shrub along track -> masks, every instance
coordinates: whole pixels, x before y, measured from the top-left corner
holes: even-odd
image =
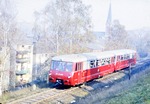
[[[102,78],[96,79],[85,84],[79,87],[65,88],[64,89],[62,88],[59,89],[55,88],[52,89],[50,88],[45,91],[23,98],[9,102],[7,103],[14,104],[32,104],[36,103],[41,104],[50,103],[54,104],[59,103],[76,103],[76,101],[79,103],[84,103],[82,102],[89,103],[91,102],[87,100],[88,101],[84,100],[89,98],[88,97],[87,95],[93,95],[93,93],[98,93],[96,92],[102,93],[103,96],[101,97],[106,97],[106,91],[108,95],[110,93],[106,90],[115,84],[116,84],[120,82],[129,78],[128,69],[126,69],[124,70],[118,71],[118,72],[107,75]],[[144,59],[146,60],[138,61],[137,65],[133,68],[132,67],[132,72],[131,74],[133,75],[138,73],[145,69],[146,67],[150,66],[150,59]],[[116,89],[113,90],[122,89],[117,87]],[[132,80],[132,75],[131,78]],[[94,97],[95,99],[95,96]],[[81,99],[82,98],[84,99]]]

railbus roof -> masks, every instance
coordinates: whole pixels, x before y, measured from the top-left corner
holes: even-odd
[[[127,49],[122,49],[121,50],[117,50],[107,51],[104,52],[108,53],[114,53],[116,55],[121,55],[125,54],[136,53],[136,51],[135,50]]]
[[[60,61],[73,62],[81,62],[86,61],[99,59],[113,57],[116,55],[120,55],[134,53],[137,51],[127,49],[123,49],[121,50],[115,50],[111,51],[97,52],[86,53],[74,54],[62,55],[53,57],[52,60]]]

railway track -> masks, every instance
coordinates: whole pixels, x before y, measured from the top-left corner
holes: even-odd
[[[13,102],[9,102],[6,104],[36,104],[48,99],[52,99],[64,94],[77,89],[77,86],[76,88],[66,89],[49,89],[46,91],[33,95],[27,97],[12,101]]]
[[[76,99],[76,97],[82,97],[88,95],[86,94],[90,94],[90,91],[101,87],[101,88],[105,88],[109,87],[110,83],[114,83],[113,82],[124,77],[128,77],[128,71],[126,70],[121,70],[121,71],[107,75],[102,78],[96,79],[94,81],[88,82],[89,83],[83,85],[80,87],[75,87],[63,89],[52,88],[48,88],[47,90],[40,93],[35,94],[27,97],[12,101],[7,103],[8,104],[44,104],[48,102],[51,102],[52,104],[61,103],[73,103]],[[149,65],[150,67],[150,59],[144,59],[146,60],[141,60],[137,62],[136,66],[133,68],[132,69],[132,74],[140,72],[142,67],[145,66]],[[82,95],[84,96],[81,96]]]

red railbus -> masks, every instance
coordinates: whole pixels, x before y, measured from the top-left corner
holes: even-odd
[[[53,57],[51,63],[51,67],[49,73],[49,81],[52,82],[61,84],[66,85],[74,86],[80,84],[81,84],[90,80],[101,77],[107,74],[112,73],[115,71],[119,70],[132,66],[136,64],[136,51],[127,49],[123,49],[121,50],[117,50],[101,52],[82,53],[78,54],[73,54],[57,56]]]

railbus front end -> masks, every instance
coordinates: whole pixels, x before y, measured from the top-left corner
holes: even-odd
[[[51,68],[49,74],[49,81],[55,83],[59,83],[61,85],[72,85],[72,73],[73,75],[72,71],[74,67],[74,63],[70,62],[60,61],[56,60],[52,60],[51,64]]]

